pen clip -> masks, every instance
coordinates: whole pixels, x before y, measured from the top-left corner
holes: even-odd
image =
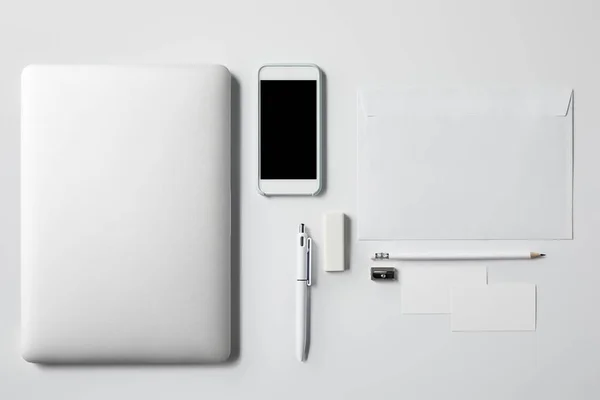
[[[312,284],[312,240],[309,236],[309,238],[307,238],[307,285],[309,288]]]

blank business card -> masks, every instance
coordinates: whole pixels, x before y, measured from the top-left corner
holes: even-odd
[[[494,284],[482,287],[471,287],[455,288],[451,290],[451,331],[536,331],[536,288],[535,284],[519,283],[507,283],[505,284]]]
[[[447,314],[451,312],[450,299],[450,290],[455,287],[485,286],[487,282],[487,269],[483,267],[459,267],[445,266],[433,267],[421,264],[417,266],[402,268],[400,272],[401,290],[401,313],[406,314]]]

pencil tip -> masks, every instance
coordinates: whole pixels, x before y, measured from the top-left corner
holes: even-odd
[[[540,253],[540,257],[544,257],[547,255],[544,253]]]

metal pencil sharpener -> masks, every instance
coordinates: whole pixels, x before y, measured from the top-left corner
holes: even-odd
[[[393,267],[371,267],[371,280],[376,281],[392,281],[397,279],[397,270]]]

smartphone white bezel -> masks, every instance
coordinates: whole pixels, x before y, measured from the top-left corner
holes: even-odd
[[[322,181],[321,173],[322,167],[322,133],[321,96],[321,71],[315,64],[268,64],[261,67],[258,74],[258,149],[258,189],[259,193],[265,196],[298,195],[316,195],[321,191]],[[317,174],[316,179],[304,180],[296,180],[292,179],[286,180],[261,179],[261,147],[260,143],[261,137],[260,105],[261,101],[260,82],[263,80],[317,80]]]

